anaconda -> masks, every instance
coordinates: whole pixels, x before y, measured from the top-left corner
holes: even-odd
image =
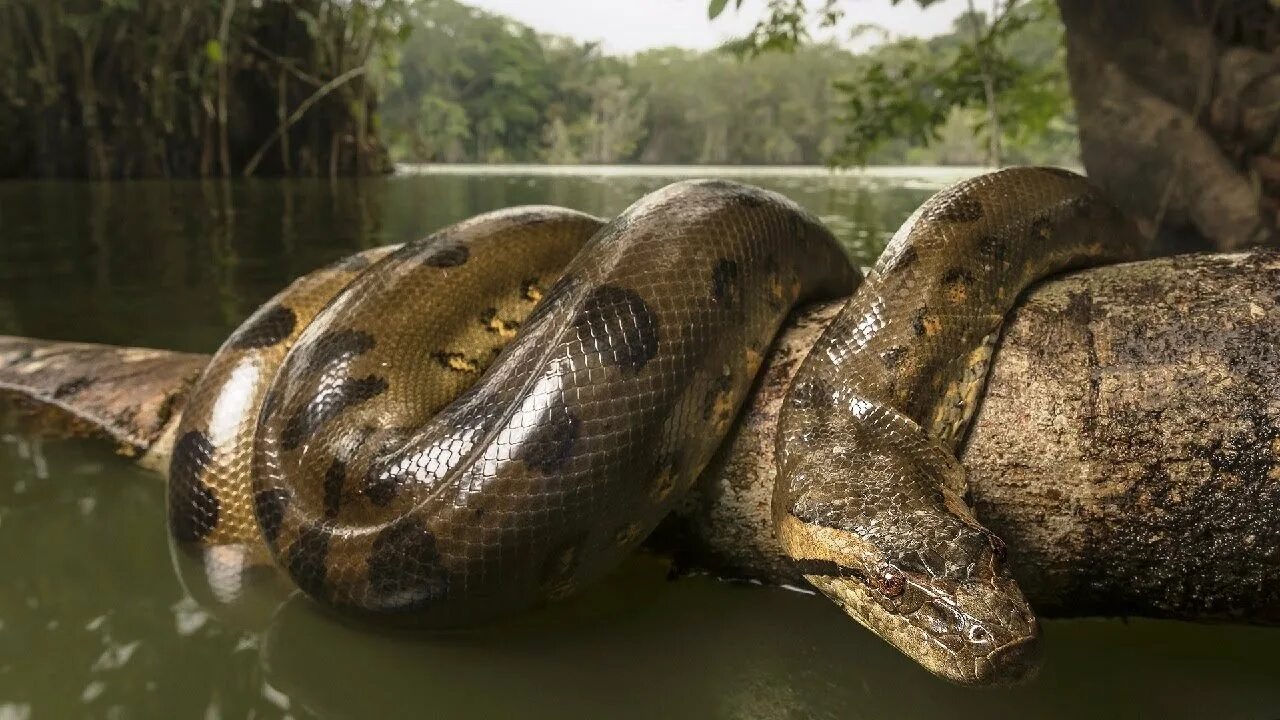
[[[939,675],[970,684],[1010,683],[1027,677],[1037,668],[1038,624],[1009,571],[1004,543],[976,520],[966,501],[966,477],[954,453],[978,404],[1000,327],[1018,296],[1036,280],[1071,269],[1141,257],[1144,242],[1134,226],[1078,174],[1051,168],[1013,168],[968,179],[931,197],[896,233],[861,287],[819,339],[793,381],[779,418],[773,508],[775,530],[786,552],[799,562],[810,582],[860,622]]]
[[[202,551],[215,584],[234,587],[236,576],[263,544],[303,591],[325,603],[349,609],[406,615],[432,625],[451,625],[509,613],[568,593],[610,569],[642,540],[694,480],[726,434],[776,331],[797,302],[848,295],[857,276],[832,236],[816,219],[783,196],[731,182],[679,182],[638,201],[608,224],[567,210],[519,209],[477,218],[396,250],[365,269],[330,301],[309,288],[329,281],[305,279],[257,312],[218,351],[189,402],[171,464],[170,509],[175,538]],[[320,274],[351,276],[347,263]]]
[[[571,211],[536,207],[484,215],[398,249],[377,249],[303,279],[255,313],[216,354],[185,412],[171,468],[170,511],[174,539],[202,554],[214,586],[268,555],[307,594],[330,605],[451,625],[488,618],[566,595],[609,569],[640,541],[691,484],[727,432],[774,333],[797,303],[849,294],[860,278],[820,222],[778,194],[730,182],[680,182],[643,198],[608,224]],[[963,477],[951,451],[976,403],[999,320],[1025,285],[1044,274],[1117,256],[1107,248],[1129,228],[1077,175],[1024,168],[983,177],[938,195],[903,227],[870,278],[802,370],[779,438],[778,535],[818,588],[933,671],[961,682],[1001,682],[1025,673],[1035,621],[1003,567],[999,541],[979,526],[961,500]],[[971,606],[970,590],[1003,620],[1017,615],[1031,641],[1009,640]],[[997,580],[965,584],[984,561]]]

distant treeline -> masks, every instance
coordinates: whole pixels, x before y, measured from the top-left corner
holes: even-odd
[[[119,177],[266,174],[314,175],[371,172],[387,168],[388,158],[374,131],[378,87],[407,25],[402,21],[413,0],[295,0],[262,2],[239,0],[8,0],[0,4],[0,166],[0,176],[115,178]]]
[[[606,56],[597,46],[540,34],[518,22],[446,0],[419,3],[411,34],[402,49],[398,82],[391,86],[382,104],[383,130],[394,158],[401,161],[716,164],[824,164],[839,154],[847,126],[848,103],[838,84],[874,60],[892,65],[900,57],[945,53],[964,41],[963,28],[927,41],[888,43],[860,56],[830,44],[803,44],[793,53],[766,53],[747,59],[726,51],[651,50],[631,57]],[[931,143],[896,140],[882,144],[867,160],[876,163],[978,164],[985,160],[985,145],[973,130],[981,124],[981,113],[956,109]],[[1033,136],[1009,131],[1004,161],[1075,163],[1078,157],[1073,118],[1064,80],[1037,99],[1051,116]],[[1061,67],[1061,27],[1056,17],[1039,15],[1022,28],[1011,49],[1021,62],[1036,66]]]
[[[539,33],[512,20],[444,0],[8,0],[0,6],[0,177],[86,177],[286,175],[347,175],[386,171],[391,161],[718,164],[818,164],[842,160],[877,163],[979,164],[990,156],[980,135],[986,115],[972,103],[938,105],[939,87],[975,88],[970,79],[919,68],[957,67],[974,18],[961,17],[954,32],[933,39],[882,44],[870,53],[854,54],[830,44],[801,44],[794,53],[768,52],[744,59],[725,49],[706,53],[662,48],[623,58],[606,55],[597,46]],[[1025,0],[1014,12],[1027,12],[1009,27],[1008,62],[989,78],[1002,90],[1004,162],[1076,162],[1075,126],[1061,67],[1061,28],[1050,0]],[[1046,68],[1030,76],[1015,72],[1019,67]]]

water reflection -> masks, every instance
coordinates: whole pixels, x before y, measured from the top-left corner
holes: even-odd
[[[0,333],[209,351],[256,306],[295,277],[356,250],[414,239],[442,226],[487,210],[532,203],[558,204],[608,216],[617,213],[640,196],[686,174],[623,176],[604,173],[595,176],[412,174],[392,177],[332,182],[320,180],[210,182],[52,183],[0,183],[0,223],[5,231],[0,243]],[[952,175],[919,178],[908,188],[885,179],[809,173],[786,175],[749,175],[745,180],[783,192],[822,217],[861,264],[868,264],[909,211]]]
[[[33,709],[35,716],[130,715],[165,717],[548,717],[846,718],[1139,717],[1204,717],[1206,707],[1218,718],[1268,718],[1280,711],[1280,661],[1274,652],[1280,630],[1161,622],[1051,621],[1046,624],[1047,668],[1033,685],[1008,691],[974,691],[950,686],[925,674],[819,597],[698,577],[667,581],[665,563],[642,555],[580,598],[496,627],[448,635],[364,627],[332,617],[302,598],[258,585],[241,615],[229,617],[190,598],[172,571],[163,526],[163,489],[159,480],[92,444],[48,440],[38,455],[25,437],[9,433],[0,444],[0,563],[7,577],[0,599],[0,703]]]

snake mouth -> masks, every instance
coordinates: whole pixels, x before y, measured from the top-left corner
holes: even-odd
[[[996,648],[986,655],[975,658],[974,669],[974,677],[976,684],[992,686],[1004,686],[1018,684],[1032,680],[1038,675],[1040,663],[1040,647],[1037,635],[1029,635],[1006,643]]]
[[[838,605],[850,616],[936,676],[960,685],[999,687],[1021,684],[1034,678],[1039,670],[1039,625],[1019,594],[992,597],[989,593],[959,592],[945,598],[935,596],[929,587],[910,581],[902,596],[906,605],[887,601],[860,576],[805,575],[810,583]]]

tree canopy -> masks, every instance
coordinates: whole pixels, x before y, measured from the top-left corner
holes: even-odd
[[[666,48],[624,57],[605,55],[598,46],[541,34],[510,19],[447,0],[419,3],[400,61],[400,83],[390,89],[383,103],[383,127],[395,158],[406,161],[475,162],[778,164],[942,163],[976,164],[992,160],[1074,163],[1077,157],[1074,124],[1062,69],[1061,26],[1049,0],[1007,3],[994,19],[977,12],[961,15],[951,32],[928,40],[899,40],[858,55],[834,44],[806,42],[803,5],[792,0],[767,0],[768,15],[750,37],[711,52]],[[820,20],[839,16],[830,2],[816,11]],[[997,97],[992,116],[985,81]]]

